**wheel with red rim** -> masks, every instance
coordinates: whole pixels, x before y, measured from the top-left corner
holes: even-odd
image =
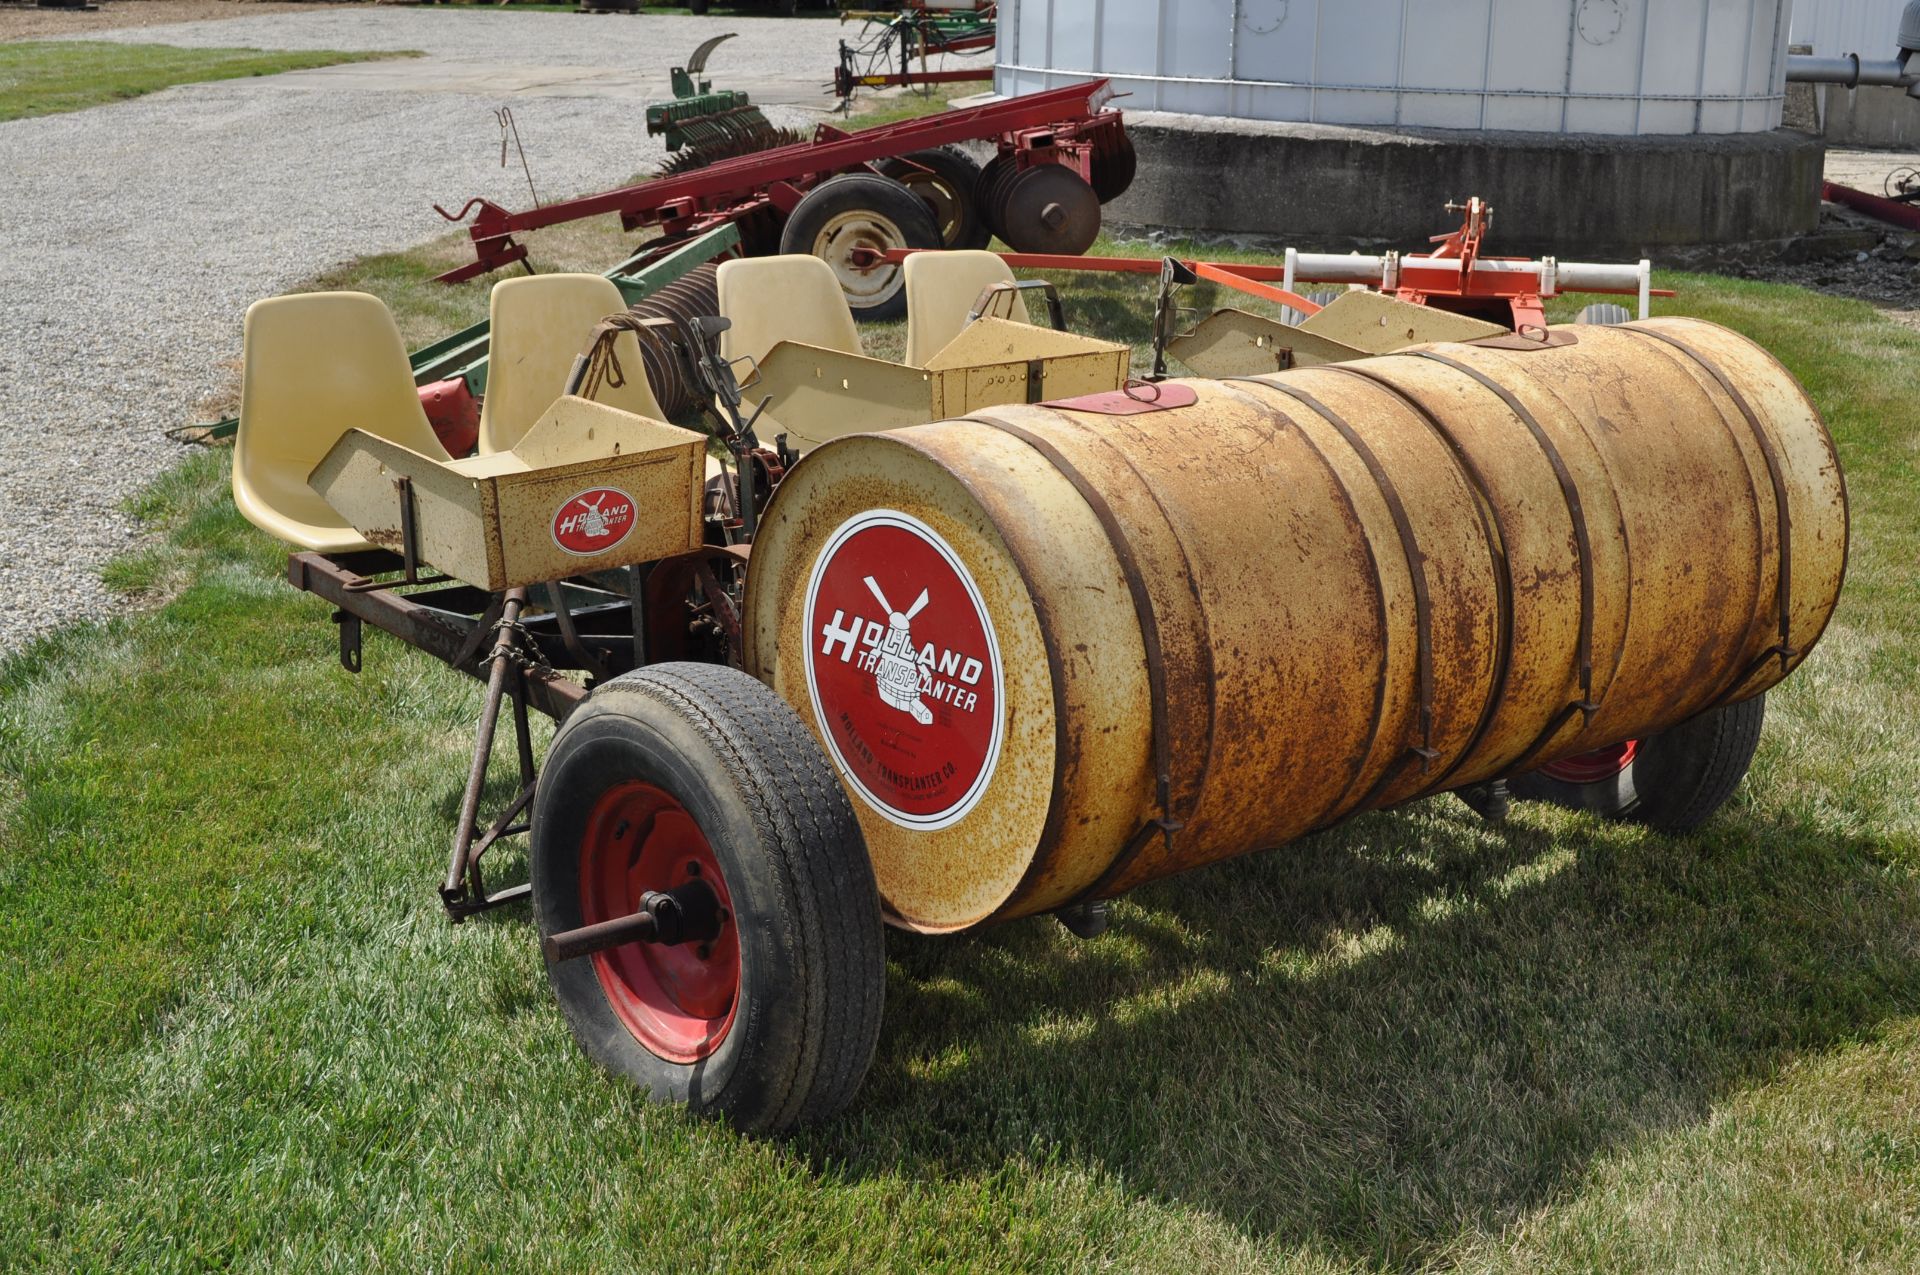
[[[668,897],[706,919],[698,931],[627,943],[547,965],[551,984],[578,1042],[588,1055],[663,1101],[726,1117],[744,1130],[777,1131],[827,1118],[850,1102],[869,1063],[878,1033],[884,973],[883,929],[872,871],[852,808],[820,746],[782,699],[743,672],[715,665],[671,663],[639,670],[602,685],[562,724],[540,775],[534,810],[531,860],[534,911],[541,938],[629,916]]]
[[[1510,781],[1512,795],[1596,813],[1606,818],[1641,822],[1668,832],[1685,832],[1699,826],[1729,799],[1750,766],[1764,718],[1765,699],[1762,695],[1713,709],[1660,732],[1557,760]]]

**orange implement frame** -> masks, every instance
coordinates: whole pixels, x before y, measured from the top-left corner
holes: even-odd
[[[1271,285],[1285,277],[1281,267],[1248,263],[1219,263],[1194,260],[1181,262],[1203,279],[1294,308],[1309,316],[1322,308],[1318,304],[1294,292]],[[1012,268],[1160,275],[1163,258],[1106,257],[1004,252],[997,254]],[[882,252],[856,249],[853,254],[856,265],[898,263],[916,252],[938,250],[918,249],[899,249]]]
[[[1596,266],[1483,255],[1480,245],[1492,222],[1492,207],[1477,198],[1447,208],[1464,214],[1459,229],[1432,238],[1435,247],[1429,253],[1373,256],[1309,256],[1288,250],[1288,265],[1175,259],[1201,279],[1293,308],[1308,316],[1322,307],[1285,285],[1302,281],[1364,286],[1408,302],[1505,322],[1516,330],[1545,327],[1544,299],[1561,291],[1642,297],[1674,297],[1673,290],[1648,287],[1646,266]],[[1009,253],[999,254],[1011,267],[1048,271],[1091,271],[1159,275],[1164,258],[1133,258]],[[899,262],[916,249],[869,253],[873,262]]]

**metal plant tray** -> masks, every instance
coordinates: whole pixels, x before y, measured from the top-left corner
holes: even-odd
[[[452,577],[494,591],[654,560],[700,547],[702,534],[701,504],[706,436],[577,397],[559,398],[512,450],[442,463],[363,431],[350,430],[313,471],[308,484],[370,542],[403,555],[410,571],[424,562]]]

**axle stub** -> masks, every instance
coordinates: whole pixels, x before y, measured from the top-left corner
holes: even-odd
[[[636,942],[673,946],[688,943],[710,943],[719,937],[727,915],[716,892],[707,882],[697,877],[669,892],[648,891],[642,894],[639,910],[627,916],[544,937],[541,948],[547,961],[558,963]]]

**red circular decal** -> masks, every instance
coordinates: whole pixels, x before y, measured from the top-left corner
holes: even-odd
[[[1002,742],[1002,671],[995,633],[976,585],[953,550],[927,524],[900,512],[874,509],[851,518],[830,536],[814,565],[805,600],[806,676],[817,721],[837,764],[856,792],[888,820],[926,831],[954,824],[977,804],[993,773]]]
[[[552,538],[561,549],[571,554],[584,556],[602,553],[620,544],[635,526],[635,505],[632,496],[617,489],[601,487],[581,492],[565,500],[556,511],[552,521]]]

